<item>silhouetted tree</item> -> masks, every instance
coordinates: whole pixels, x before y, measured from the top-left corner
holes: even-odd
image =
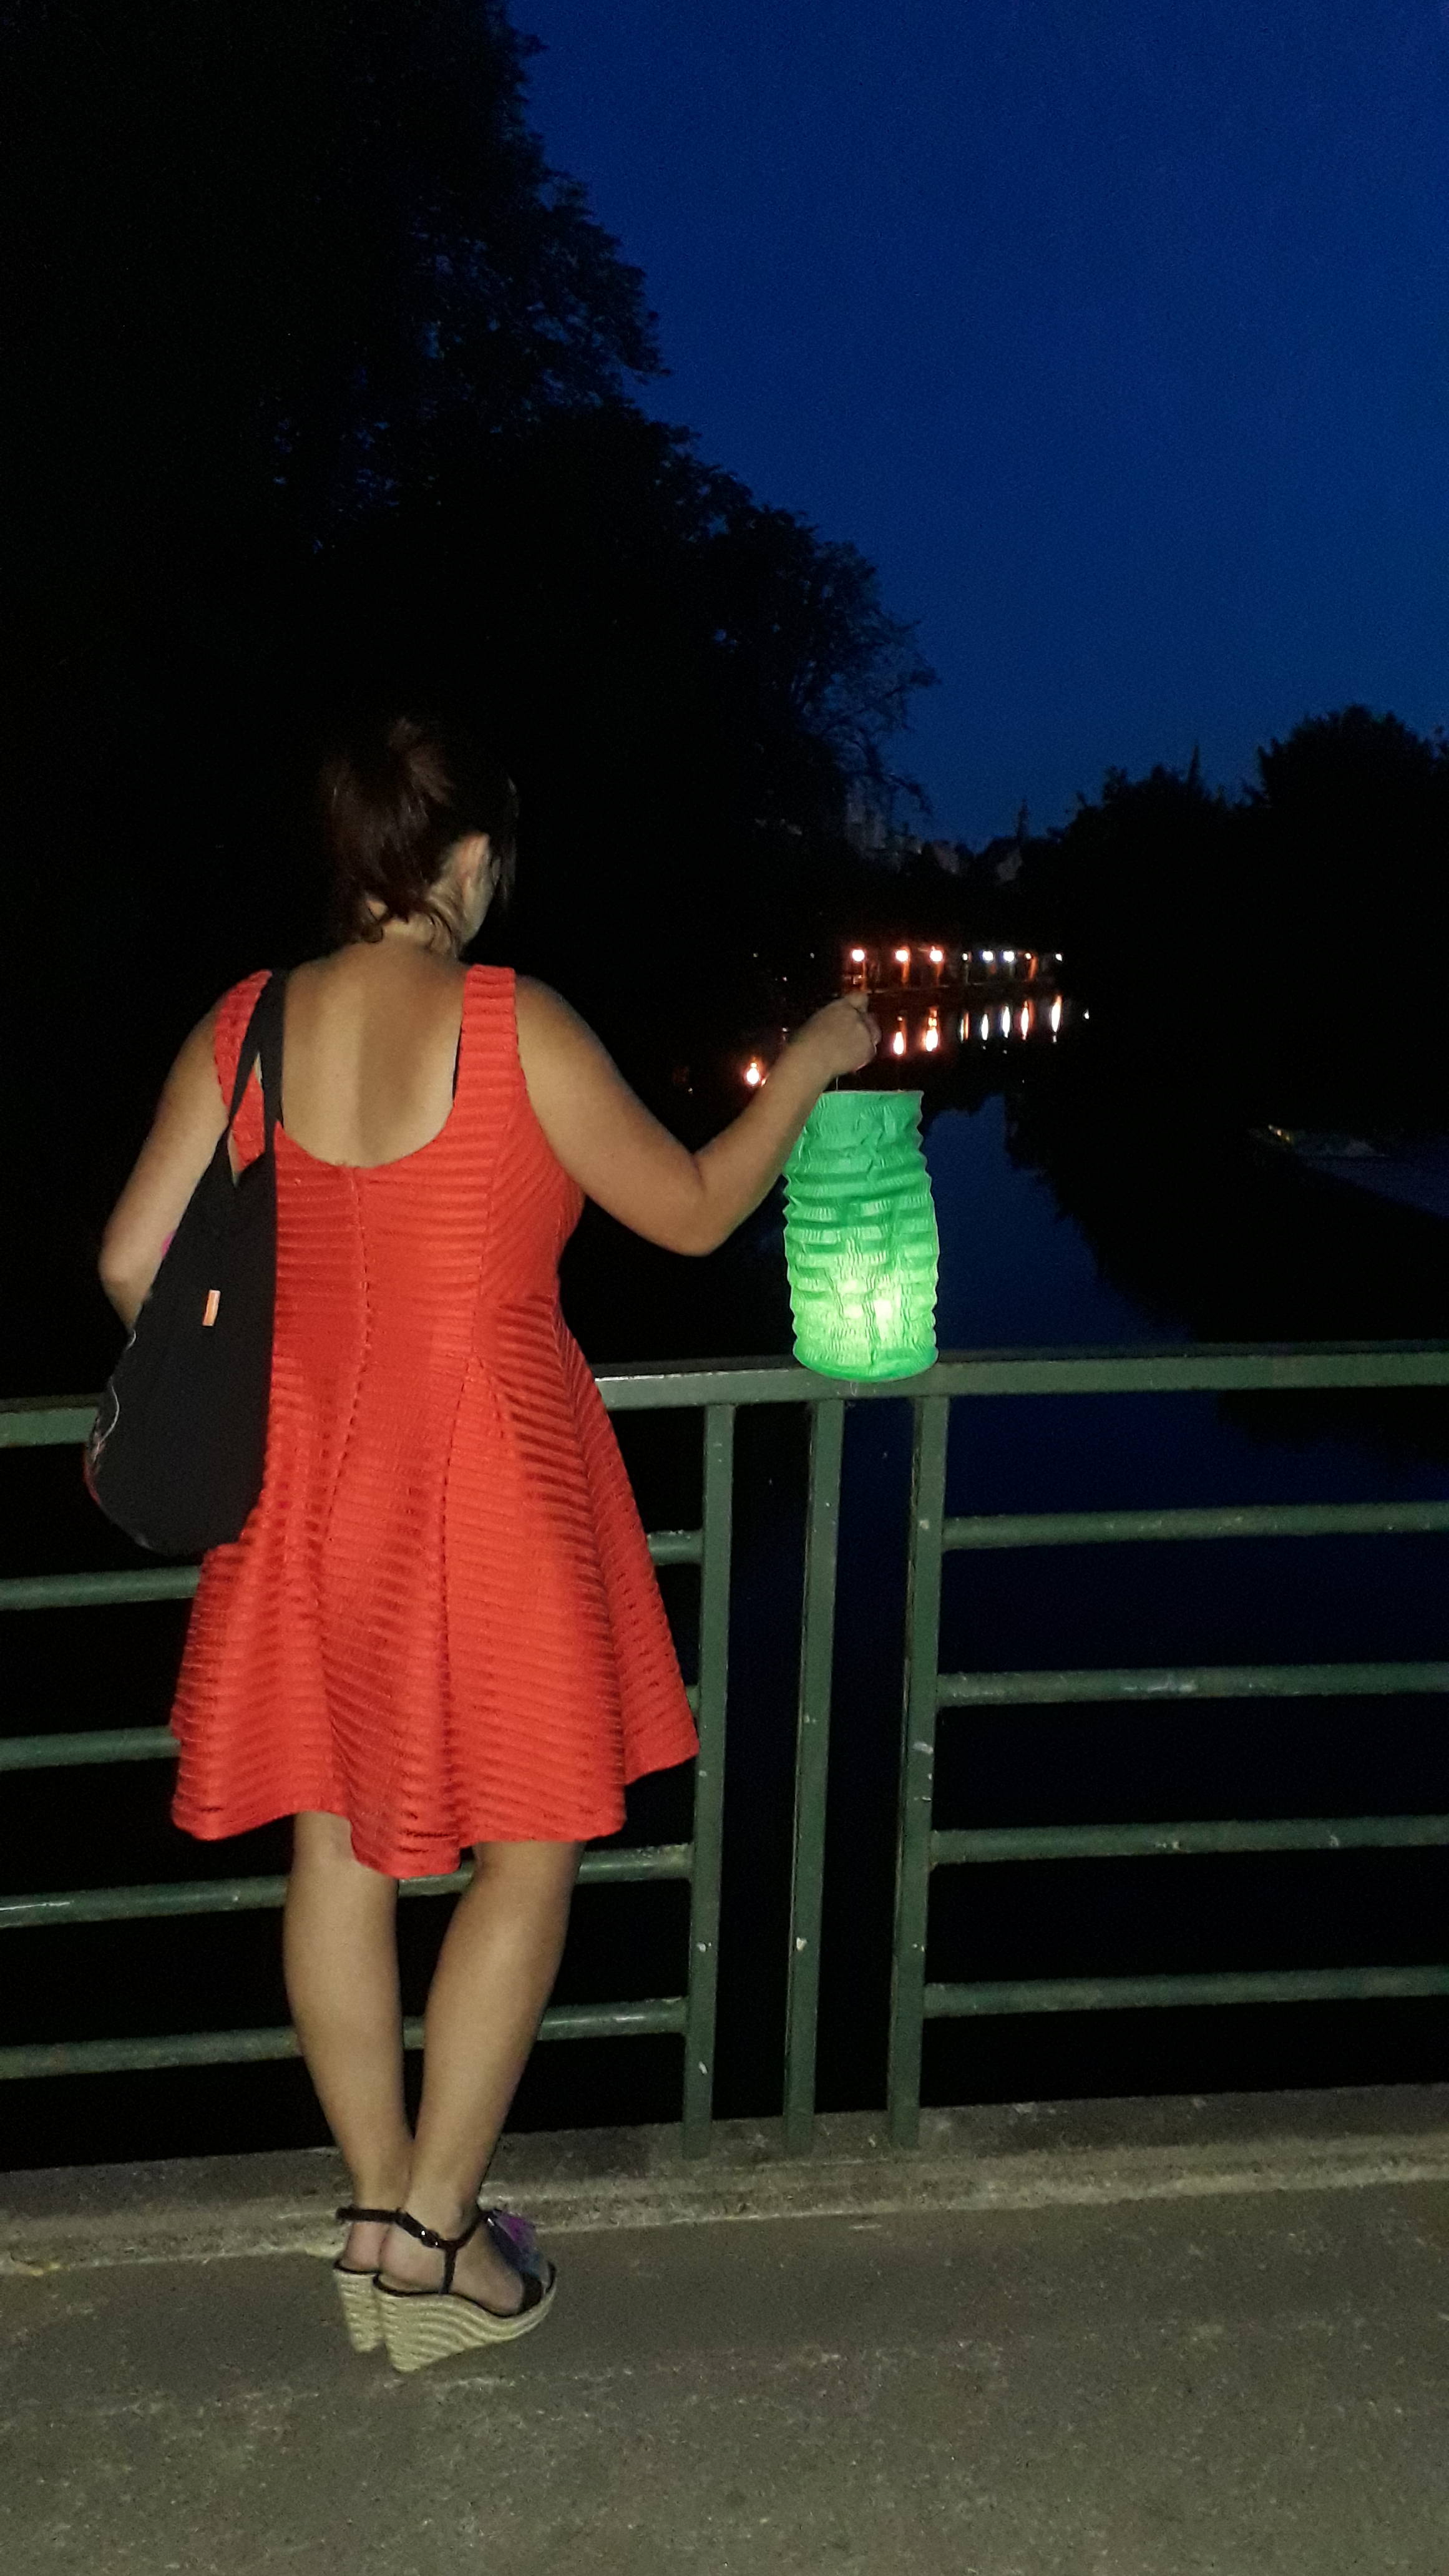
[[[1182,773],[1159,767],[1141,781],[1111,770],[1097,800],[1082,799],[1069,826],[1031,849],[1023,894],[1043,937],[1067,950],[1071,981],[1091,1008],[1097,1049],[1191,1097],[1192,1115],[1321,1122],[1440,1119],[1449,1101],[1432,994],[1449,927],[1449,751],[1389,716],[1353,706],[1306,721],[1259,751],[1257,781],[1234,802],[1204,786],[1196,760]]]
[[[0,287],[0,432],[6,495],[2,621],[5,814],[26,978],[11,1023],[55,1031],[58,1125],[99,1173],[93,1208],[126,1161],[165,1056],[226,979],[321,938],[308,794],[321,734],[362,693],[459,701],[503,743],[524,791],[523,893],[508,952],[562,982],[655,1072],[750,1009],[754,950],[809,941],[853,771],[888,777],[886,745],[924,671],[858,552],[765,505],[630,398],[660,367],[641,278],[545,154],[526,117],[527,39],[496,0],[144,0],[109,14],[79,0],[0,8],[0,193],[8,250]]]

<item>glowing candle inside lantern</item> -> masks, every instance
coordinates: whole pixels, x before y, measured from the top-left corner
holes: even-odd
[[[940,1043],[940,1031],[938,1013],[931,1011],[921,1041],[923,1050],[929,1052],[938,1051]]]
[[[787,1166],[785,1243],[798,1360],[830,1376],[871,1381],[914,1374],[935,1359],[934,1323],[938,1253],[935,1217],[919,1134],[920,1092],[828,1093],[817,1104]]]
[[[903,1025],[899,1023],[891,1041],[892,1051],[898,1057],[903,1056],[906,1050],[906,1039]]]

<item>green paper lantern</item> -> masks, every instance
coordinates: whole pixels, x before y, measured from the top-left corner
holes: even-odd
[[[827,1093],[820,1098],[786,1166],[785,1245],[795,1332],[795,1357],[811,1370],[846,1379],[876,1381],[914,1374],[934,1362],[938,1235],[920,1133],[920,1091]]]

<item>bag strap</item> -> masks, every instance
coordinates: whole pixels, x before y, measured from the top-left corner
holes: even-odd
[[[240,1047],[235,1082],[225,1131],[228,1138],[238,1115],[254,1065],[260,1061],[264,1114],[264,1151],[271,1153],[281,1105],[284,1001],[288,972],[271,972],[253,1008]]]

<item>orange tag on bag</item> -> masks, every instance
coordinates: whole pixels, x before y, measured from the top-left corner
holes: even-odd
[[[212,1288],[207,1295],[203,1316],[203,1328],[214,1325],[219,1308],[220,1300],[220,1289]]]

